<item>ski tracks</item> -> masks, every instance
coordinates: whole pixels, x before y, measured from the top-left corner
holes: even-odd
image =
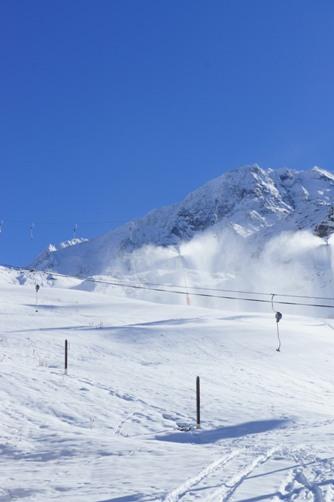
[[[287,477],[283,482],[277,495],[273,498],[273,502],[283,501],[290,502],[308,501],[315,502],[334,502],[334,466],[333,459],[315,457],[304,451],[295,452],[290,456],[297,464],[289,473]]]
[[[185,496],[195,487],[205,479],[214,473],[221,468],[238,454],[240,450],[234,450],[215,461],[210,464],[196,475],[187,479],[186,481],[176,488],[166,496],[163,500],[165,502],[177,502],[184,499]]]
[[[245,480],[257,467],[266,462],[279,450],[276,448],[271,448],[264,451],[246,449],[242,455],[238,456],[230,466],[226,474],[227,480],[222,483],[220,487],[210,494],[204,499],[207,502],[216,502],[220,501],[223,502],[227,501]],[[228,475],[228,471],[230,471],[229,477]]]
[[[236,449],[227,454],[210,464],[195,476],[188,479],[164,498],[162,502],[186,502],[196,500],[204,500],[208,502],[227,501],[239,486],[256,467],[265,462],[278,450],[274,448],[264,451],[245,449]]]
[[[253,472],[267,462],[281,450],[277,448],[262,448],[243,447],[231,451],[207,466],[196,475],[187,479],[179,486],[173,490],[164,498],[162,502],[193,502],[198,500],[208,502],[224,502],[236,500],[233,495],[239,493],[238,489],[250,478]],[[287,463],[286,469],[288,473],[284,478],[278,490],[274,493],[268,494],[267,499],[273,502],[334,502],[334,463],[332,458],[319,458],[303,450],[291,452],[286,450],[283,456]],[[255,496],[250,500],[258,500]]]

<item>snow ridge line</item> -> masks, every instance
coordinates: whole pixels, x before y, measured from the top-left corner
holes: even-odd
[[[224,465],[239,454],[240,450],[235,450],[230,453],[224,456],[213,462],[201,471],[195,476],[188,479],[181,485],[165,496],[165,498],[161,499],[164,502],[178,502],[181,498],[184,495],[193,487],[215,471]]]
[[[231,496],[251,473],[260,465],[264,463],[270,459],[274,453],[279,452],[278,448],[271,448],[266,452],[255,457],[252,462],[248,463],[240,469],[238,474],[231,478],[228,482],[224,482],[222,486],[217,490],[206,498],[206,502],[217,502],[219,499],[222,502],[226,502]]]

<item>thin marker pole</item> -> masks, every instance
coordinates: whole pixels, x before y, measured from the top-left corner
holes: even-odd
[[[65,359],[64,364],[65,374],[67,374],[68,364],[68,342],[69,341],[65,340]]]
[[[39,284],[36,284],[35,287],[35,312],[38,312],[38,293],[40,288]]]
[[[198,375],[196,378],[196,428],[199,429],[200,429],[201,426],[200,421],[201,423],[200,416],[200,378]]]
[[[78,224],[75,224],[73,228],[73,239],[77,238],[76,237],[78,226]]]

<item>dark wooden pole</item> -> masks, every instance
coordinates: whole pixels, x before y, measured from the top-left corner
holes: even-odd
[[[65,363],[64,361],[65,374],[67,374],[68,364],[68,342],[69,341],[65,340]]]
[[[200,378],[201,377],[197,376],[196,381],[196,428],[199,429],[200,427]]]

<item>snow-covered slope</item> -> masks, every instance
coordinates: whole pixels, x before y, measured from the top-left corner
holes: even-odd
[[[263,314],[208,310],[191,306],[163,305],[73,289],[79,281],[64,278],[61,287],[48,285],[47,279],[40,291],[39,312],[35,312],[34,279],[43,282],[43,273],[21,273],[21,284],[17,282],[17,272],[0,269],[0,344],[1,350],[0,405],[0,501],[125,502],[163,501],[168,502],[222,501],[237,502],[271,500],[330,502],[334,500],[334,467],[332,441],[334,430],[333,370],[334,348],[333,322],[329,320],[287,316],[281,321],[282,353],[277,353],[273,313]],[[201,430],[189,432],[178,431],[177,423],[195,423],[195,377],[201,376]],[[69,374],[64,374],[64,340],[69,340]]]

